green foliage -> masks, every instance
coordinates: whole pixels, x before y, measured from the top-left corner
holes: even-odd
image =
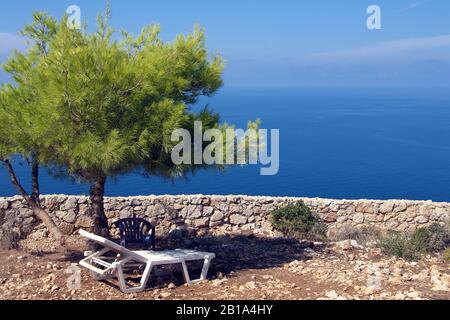
[[[309,207],[302,202],[298,202],[296,203],[287,205],[277,209],[272,212],[272,224],[275,230],[283,233],[284,235],[292,237],[314,240],[325,240],[326,229],[323,223],[319,219],[319,218],[312,213]]]
[[[390,254],[409,260],[413,260],[419,258],[421,254],[441,251],[448,247],[450,240],[450,233],[449,229],[438,224],[434,224],[428,227],[418,229],[412,233],[390,232],[389,234],[381,239],[379,245],[386,254]]]
[[[11,75],[13,83],[3,85],[0,90],[0,158],[7,158],[14,154],[18,154],[27,159],[43,157],[47,157],[54,152],[50,147],[54,144],[54,133],[63,128],[63,124],[59,120],[59,114],[54,111],[54,107],[46,103],[45,99],[40,95],[40,91],[45,82],[40,72],[45,66],[41,64],[47,53],[49,42],[54,37],[56,30],[56,20],[43,13],[36,12],[33,16],[33,22],[25,27],[22,34],[28,37],[34,45],[29,48],[26,53],[15,52],[3,66],[4,70]]]
[[[435,223],[428,227],[420,229],[417,231],[427,244],[426,251],[429,252],[439,252],[444,250],[450,246],[450,230],[449,226],[443,226],[439,224]]]
[[[25,26],[21,33],[23,35],[29,38],[34,41],[36,46],[38,50],[41,54],[45,54],[48,49],[48,44],[52,39],[55,35],[57,30],[57,20],[43,12],[33,12],[33,19],[32,23]]]
[[[421,253],[425,252],[426,244],[423,238],[412,235],[399,232],[389,232],[389,234],[382,238],[379,244],[381,248],[385,254],[393,255],[407,260],[414,260],[418,258]]]
[[[42,92],[54,104],[67,111],[62,116],[73,133],[67,138],[67,130],[62,139],[71,148],[63,149],[56,160],[67,167],[71,173],[79,174],[85,178],[95,177],[99,173],[108,176],[122,174],[138,167],[150,167],[153,173],[159,166],[166,175],[170,166],[170,151],[173,144],[169,136],[174,129],[189,127],[191,121],[201,116],[212,118],[211,125],[218,126],[218,120],[213,114],[195,113],[187,109],[187,104],[194,103],[200,95],[211,95],[221,86],[220,76],[223,66],[219,57],[208,60],[203,32],[197,28],[192,35],[177,37],[174,43],[164,43],[159,38],[159,26],[146,27],[137,38],[127,35],[122,41],[112,40],[113,31],[107,27],[106,21],[100,20],[99,31],[90,35],[84,32],[75,32],[62,25],[51,45],[48,56],[49,67],[44,70],[45,78],[49,80]]]
[[[72,177],[91,182],[96,181],[100,177],[112,177],[138,170],[145,174],[179,177],[202,166],[173,165],[170,151],[176,143],[171,141],[171,134],[174,129],[184,128],[193,133],[193,122],[200,119],[203,123],[203,130],[214,128],[224,130],[229,126],[220,124],[218,115],[207,109],[196,111],[189,107],[201,96],[211,96],[222,86],[221,77],[224,65],[220,55],[210,57],[206,48],[204,32],[198,25],[190,35],[176,37],[173,42],[165,42],[159,37],[160,29],[158,25],[147,26],[135,37],[124,31],[122,37],[114,35],[114,31],[108,25],[109,8],[104,16],[99,16],[97,30],[90,34],[86,26],[81,30],[68,29],[66,16],[59,22],[43,13],[35,13],[31,24],[25,27],[23,34],[36,43],[25,53],[16,52],[3,67],[15,79],[13,84],[3,86],[0,92],[0,156],[7,157],[17,153],[25,157],[32,156],[58,173],[65,172]]]
[[[380,233],[377,229],[370,227],[356,227],[349,224],[345,224],[335,232],[335,234],[331,237],[333,241],[341,241],[350,239],[355,240],[360,244],[364,245],[370,242],[376,242],[380,237]]]
[[[444,251],[444,260],[450,262],[450,247],[448,248]]]

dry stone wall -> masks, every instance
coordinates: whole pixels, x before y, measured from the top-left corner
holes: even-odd
[[[153,196],[105,198],[105,210],[110,223],[122,218],[134,216],[146,218],[155,224],[159,235],[165,234],[177,229],[186,228],[194,230],[201,234],[216,234],[250,232],[274,235],[270,222],[270,212],[280,206],[299,201],[303,201],[328,224],[329,230],[334,230],[345,224],[360,226],[372,226],[382,229],[409,231],[437,222],[443,224],[450,223],[450,203],[437,203],[428,201],[386,200],[340,200],[312,198],[266,197],[231,196],[180,195],[182,196]],[[80,196],[52,195],[43,197],[42,203],[65,233],[70,234],[81,228],[89,228],[92,222],[87,214],[89,198]],[[0,225],[4,228],[10,228],[26,235],[37,223],[31,211],[19,197],[0,198]]]

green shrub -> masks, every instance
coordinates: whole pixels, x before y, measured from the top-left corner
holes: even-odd
[[[450,240],[450,231],[448,227],[444,227],[438,224],[434,224],[428,227],[418,229],[412,233],[391,232],[380,240],[380,247],[385,253],[397,256],[409,260],[417,259],[422,253],[429,253],[442,251],[449,246]]]
[[[448,261],[449,263],[450,261],[450,247],[448,248],[444,251],[444,260]]]
[[[319,218],[311,212],[310,208],[302,202],[298,202],[296,203],[287,205],[273,211],[272,214],[272,224],[274,229],[290,237],[314,240],[326,240],[326,228],[325,224],[321,222]]]
[[[380,247],[385,254],[392,255],[408,260],[414,260],[418,258],[421,253],[425,252],[426,245],[422,241],[421,237],[415,237],[411,234],[407,234],[399,232],[389,232],[386,236],[381,239],[379,243]]]
[[[450,228],[442,226],[436,223],[427,228],[420,229],[418,230],[425,233],[424,237],[426,238],[427,246],[427,252],[439,252],[444,250],[450,246]]]
[[[364,245],[370,242],[374,242],[379,240],[380,236],[380,231],[374,228],[368,227],[367,226],[361,227],[356,227],[349,224],[345,224],[336,231],[330,239],[334,241],[355,240],[360,244]]]

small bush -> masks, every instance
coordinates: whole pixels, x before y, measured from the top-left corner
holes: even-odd
[[[380,247],[385,253],[397,256],[409,260],[417,259],[422,253],[429,253],[442,251],[449,245],[450,239],[450,233],[449,229],[438,224],[434,224],[429,227],[419,229],[412,233],[391,232],[386,236],[380,240]]]
[[[386,236],[382,238],[379,244],[381,248],[385,254],[392,255],[408,260],[414,260],[418,258],[425,250],[425,245],[420,239],[416,238],[412,235],[399,232],[389,232]]]
[[[272,222],[274,229],[282,233],[287,236],[297,238],[312,240],[326,240],[326,228],[325,224],[321,222],[319,218],[311,212],[310,208],[302,202],[287,205],[272,212]]]
[[[0,249],[5,250],[15,249],[18,247],[19,239],[20,241],[19,235],[15,232],[9,229],[4,228],[0,228]]]
[[[436,223],[427,228],[419,229],[418,232],[423,233],[422,237],[423,236],[427,244],[427,252],[439,252],[444,250],[450,246],[450,228],[442,226]]]
[[[448,261],[449,263],[450,261],[450,247],[448,248],[444,251],[444,260]]]
[[[368,242],[373,242],[378,241],[380,237],[380,233],[377,229],[369,227],[356,227],[349,224],[346,224],[341,227],[333,234],[332,239],[333,241],[356,240],[360,244],[364,245],[370,243]]]

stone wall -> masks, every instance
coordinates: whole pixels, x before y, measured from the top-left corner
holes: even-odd
[[[158,235],[167,233],[177,228],[193,228],[201,234],[209,233],[214,234],[252,232],[273,235],[270,220],[270,212],[278,206],[302,200],[329,225],[329,231],[338,228],[344,224],[350,224],[359,226],[370,225],[382,229],[408,231],[437,222],[443,224],[450,222],[450,203],[437,203],[429,201],[417,201],[395,200],[384,201],[374,200],[339,200],[312,198],[287,198],[268,197],[183,195],[184,196],[154,196],[105,198],[106,215],[111,223],[118,219],[132,216],[143,217],[156,224]],[[65,233],[70,234],[81,228],[90,228],[91,221],[86,213],[88,208],[88,198],[79,196],[52,195],[43,197],[42,202]],[[12,198],[0,198],[0,223],[3,228],[12,228],[24,234],[28,233],[35,225],[36,221],[30,209],[29,210],[19,196]]]

